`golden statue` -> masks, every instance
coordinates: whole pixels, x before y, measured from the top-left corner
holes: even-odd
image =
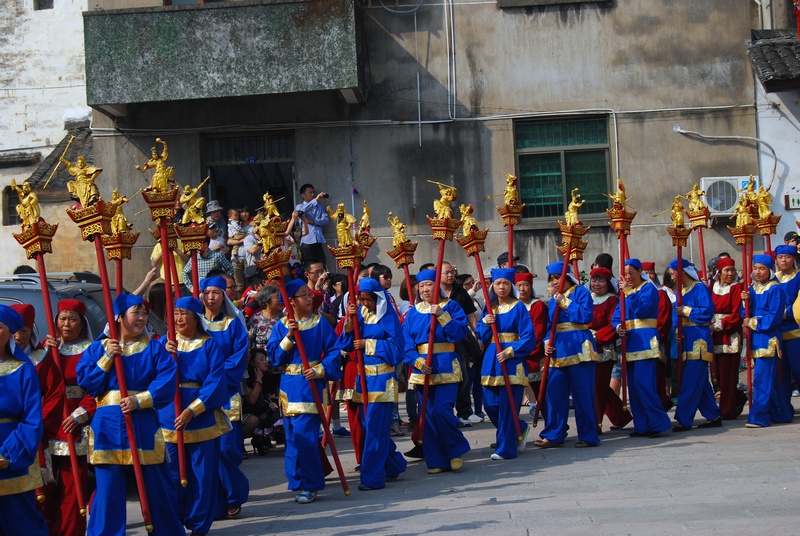
[[[275,200],[272,195],[268,192],[263,195],[263,199],[264,203],[263,207],[265,210],[266,218],[280,217],[280,213],[276,205],[276,203],[282,199]]]
[[[467,205],[461,204],[459,208],[461,216],[462,226],[462,233],[464,236],[468,236],[472,230],[478,230],[478,224],[476,218],[472,215],[474,208],[472,204]]]
[[[705,191],[700,189],[698,183],[695,183],[692,189],[684,195],[688,202],[689,200],[689,205],[688,212],[693,213],[698,212],[702,212],[706,206],[702,198],[706,193]]]
[[[685,227],[685,223],[684,208],[682,201],[683,196],[677,195],[674,200],[670,210],[671,210],[671,216],[673,227],[680,228]]]
[[[585,200],[581,200],[578,192],[579,188],[576,188],[571,191],[571,200],[568,206],[567,212],[565,214],[565,222],[567,226],[572,226],[580,223],[578,212],[579,208],[585,203]]]
[[[118,234],[130,232],[132,226],[124,214],[122,209],[122,205],[130,200],[125,196],[120,195],[118,189],[114,189],[109,205],[110,204],[115,207],[115,212],[110,222],[111,234]]]
[[[193,223],[200,225],[205,222],[203,211],[206,201],[204,197],[198,196],[202,188],[209,179],[209,175],[201,184],[194,188],[187,184],[180,196],[180,202],[184,207],[184,212],[181,219],[181,224],[186,225]]]
[[[437,185],[439,189],[440,199],[434,201],[434,209],[437,218],[444,219],[453,218],[453,213],[450,207],[450,204],[457,199],[457,190],[455,187],[433,181],[427,181]]]
[[[747,203],[755,203],[758,195],[755,190],[755,182],[754,175],[750,175],[747,185],[745,187],[738,190],[740,193],[744,193]]]
[[[281,226],[281,220],[279,216],[265,217],[258,215],[253,220],[254,232],[258,235],[261,240],[262,246],[264,253],[268,253],[273,249],[281,244],[282,238],[277,235],[277,231]]]
[[[146,162],[143,166],[136,166],[135,169],[144,172],[150,168],[155,168],[149,189],[158,192],[167,192],[169,189],[169,182],[173,179],[174,173],[174,168],[166,166],[165,162],[168,158],[168,148],[166,143],[157,137],[156,142],[157,146],[160,143],[164,146],[160,157],[155,146],[151,148],[151,159]]]
[[[745,193],[745,195],[740,196],[739,201],[734,209],[734,213],[730,218],[736,218],[735,227],[743,227],[752,224],[752,218],[750,214],[748,200]]]
[[[368,233],[370,229],[370,209],[365,198],[363,205],[363,213],[361,219],[359,223],[359,233]]]
[[[16,207],[16,211],[22,222],[22,227],[27,228],[38,222],[41,218],[41,214],[37,195],[31,190],[31,186],[27,181],[23,183],[21,187],[17,185],[13,178],[10,186],[17,194],[19,199],[19,203]]]
[[[518,178],[510,173],[506,175],[506,186],[503,193],[504,197],[504,204],[506,205],[519,204],[519,196],[518,191],[516,186],[518,182]]]
[[[331,218],[335,220],[336,224],[337,238],[339,247],[348,247],[353,245],[353,237],[351,231],[351,226],[357,221],[354,216],[353,216],[345,212],[344,203],[339,203],[335,212],[327,205],[326,209]]]
[[[770,193],[764,189],[762,184],[759,188],[756,196],[755,203],[758,208],[759,219],[768,219],[771,213],[772,213],[771,206],[773,199]]]
[[[624,186],[620,180],[618,180],[618,189],[615,193],[610,195],[606,194],[607,198],[611,199],[613,206],[620,209],[624,212],[627,211],[627,203],[626,192]]]
[[[84,208],[96,203],[100,197],[95,181],[103,169],[86,165],[85,156],[81,155],[77,159],[74,165],[62,156],[60,157],[60,161],[75,179],[67,183],[67,188],[72,198],[74,199]]]
[[[405,234],[406,227],[408,226],[400,221],[398,216],[394,216],[390,211],[387,219],[391,226],[394,234],[393,235],[392,243],[393,249],[409,241]]]

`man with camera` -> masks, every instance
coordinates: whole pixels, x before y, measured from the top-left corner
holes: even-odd
[[[300,240],[300,249],[302,260],[307,261],[313,259],[325,264],[326,259],[325,252],[325,240],[322,229],[329,221],[329,216],[320,201],[324,198],[329,198],[328,193],[322,192],[316,195],[313,185],[307,183],[302,185],[299,191],[302,202],[296,206],[295,210],[299,212],[300,216],[308,231]]]

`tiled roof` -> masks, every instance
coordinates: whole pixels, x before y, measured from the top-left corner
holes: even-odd
[[[748,47],[748,55],[753,65],[756,75],[763,85],[767,92],[787,91],[800,88],[800,44],[796,30],[752,30],[752,40]]]
[[[91,130],[88,126],[81,126],[69,129],[67,134],[50,154],[46,156],[38,167],[27,180],[35,188],[40,188],[44,186],[59,161],[59,157],[63,154],[71,137],[75,136],[65,156],[66,159],[74,163],[81,154],[86,157],[87,164],[93,165],[93,139]],[[68,172],[63,165],[58,165],[58,169],[48,185],[48,189],[66,188],[66,183],[74,178]]]

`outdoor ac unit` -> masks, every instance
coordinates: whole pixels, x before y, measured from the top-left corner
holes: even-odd
[[[700,179],[700,188],[705,191],[705,201],[712,216],[728,216],[733,214],[741,193],[738,191],[746,188],[750,178],[749,176],[727,176],[723,177],[704,177]],[[757,190],[759,183],[759,179],[756,175],[755,180],[755,187]]]

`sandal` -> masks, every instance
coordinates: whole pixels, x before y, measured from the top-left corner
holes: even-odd
[[[238,517],[241,513],[242,509],[241,506],[236,506],[234,507],[228,507],[227,510],[227,516],[230,520],[231,519]]]

